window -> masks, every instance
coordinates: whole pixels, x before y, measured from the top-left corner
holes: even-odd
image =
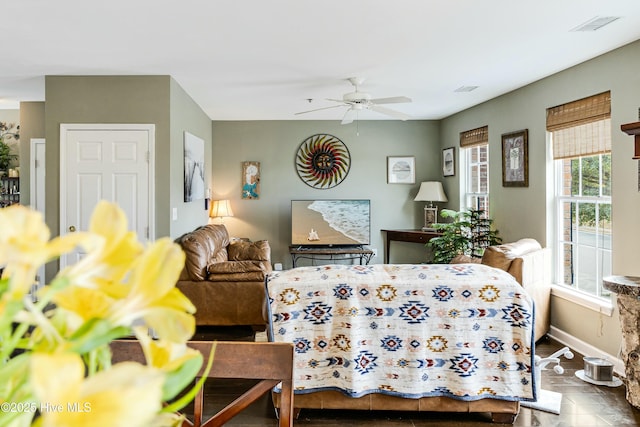
[[[610,93],[597,95],[547,110],[547,129],[551,131],[551,139],[555,165],[556,237],[555,241],[556,263],[556,282],[596,297],[607,298],[611,295],[602,286],[602,278],[611,274],[612,247],[611,242],[611,153]]]
[[[488,215],[489,209],[489,193],[488,170],[489,166],[488,153],[489,148],[488,144],[484,144],[468,148],[464,150],[466,158],[467,172],[464,206],[468,209],[484,210]]]
[[[463,197],[462,204],[464,208],[469,209],[483,210],[488,217],[489,211],[489,165],[488,126],[479,128],[460,133],[460,144],[464,161],[464,172],[461,180],[463,187],[462,191]]]

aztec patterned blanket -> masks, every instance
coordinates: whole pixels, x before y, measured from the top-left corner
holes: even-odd
[[[298,394],[327,390],[338,390],[351,397],[359,397],[371,393],[380,393],[410,398],[444,396],[464,400],[490,398],[517,401],[535,400],[532,370],[534,355],[533,325],[534,319],[533,302],[518,283],[506,272],[479,264],[456,264],[448,265],[329,265],[299,268],[271,273],[265,281],[269,303],[269,334],[272,341],[294,343],[294,391]]]

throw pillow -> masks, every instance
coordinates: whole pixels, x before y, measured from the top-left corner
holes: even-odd
[[[264,240],[254,242],[240,241],[233,241],[228,247],[228,259],[231,261],[258,260],[263,261],[270,261],[270,247],[268,241]]]

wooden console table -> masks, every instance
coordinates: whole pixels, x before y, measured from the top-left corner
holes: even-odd
[[[393,241],[408,242],[425,244],[430,240],[441,235],[441,233],[434,231],[423,231],[419,229],[404,229],[400,230],[381,230],[386,232],[386,246],[384,256],[384,262],[385,264],[389,263],[390,255],[390,242]]]
[[[365,249],[361,247],[315,247],[295,245],[292,245],[288,247],[292,258],[293,268],[295,268],[298,260],[301,259],[309,259],[313,261],[320,260],[349,260],[358,259],[361,266],[362,265],[367,265],[375,253],[370,249]]]

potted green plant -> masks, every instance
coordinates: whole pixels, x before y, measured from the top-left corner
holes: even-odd
[[[450,222],[434,224],[434,228],[443,235],[432,239],[426,244],[432,250],[433,263],[444,264],[449,263],[455,256],[462,255],[478,258],[482,257],[485,247],[501,243],[502,239],[498,235],[500,231],[492,229],[493,220],[489,219],[482,210],[455,211],[443,208],[439,214],[444,218],[450,218]]]
[[[5,139],[12,139],[19,140],[19,126],[15,126],[14,124],[8,124],[5,122],[0,122],[0,173],[8,171],[14,159],[18,158],[17,154],[13,154],[9,145],[5,143]]]
[[[7,172],[13,160],[17,158],[16,154],[12,154],[9,146],[0,138],[0,171]]]

